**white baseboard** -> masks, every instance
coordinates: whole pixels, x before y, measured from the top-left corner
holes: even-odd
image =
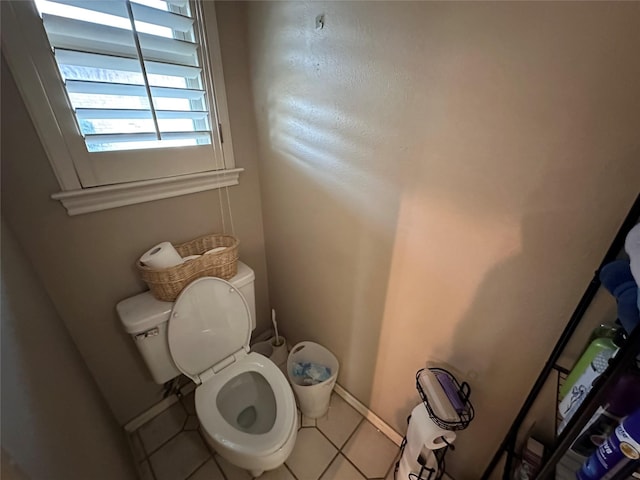
[[[390,439],[399,447],[404,437],[398,433],[391,427],[341,386],[336,383],[334,390],[340,397],[362,415],[379,430]]]

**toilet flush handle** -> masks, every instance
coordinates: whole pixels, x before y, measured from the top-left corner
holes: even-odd
[[[134,339],[138,341],[142,340],[159,335],[159,327],[155,327],[151,329],[141,333],[135,335]]]

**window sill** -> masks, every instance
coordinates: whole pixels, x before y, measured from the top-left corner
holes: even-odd
[[[235,185],[239,184],[239,176],[244,168],[233,168],[235,169],[220,170],[152,180],[148,180],[59,192],[51,195],[52,198],[61,202],[70,216],[83,214],[167,198]]]

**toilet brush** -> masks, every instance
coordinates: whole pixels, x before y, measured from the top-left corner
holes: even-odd
[[[278,331],[275,309],[272,309],[272,322],[274,327],[275,333],[275,337],[272,339],[271,344],[273,350],[271,355],[269,358],[277,365],[281,365],[286,363],[287,359],[288,353],[286,345],[286,340],[284,337],[280,337]]]
[[[278,333],[278,329],[276,319],[276,314],[275,309],[272,309],[272,322],[274,327],[275,333],[275,341],[274,346],[281,346],[282,342],[281,344],[280,338]]]

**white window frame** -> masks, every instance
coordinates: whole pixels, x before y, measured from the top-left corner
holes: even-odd
[[[244,170],[235,166],[217,26],[217,21],[214,2],[202,1],[202,10],[207,31],[209,62],[212,80],[214,92],[207,90],[214,100],[215,110],[211,113],[213,151],[216,159],[205,166],[198,160],[192,162],[186,172],[182,162],[157,161],[158,149],[111,152],[102,152],[97,155],[111,157],[115,167],[124,170],[132,179],[112,184],[102,184],[93,171],[82,136],[79,131],[42,23],[33,1],[2,1],[2,51],[12,72],[62,191],[53,194],[52,198],[61,201],[70,216],[239,184],[239,174]],[[158,167],[158,172],[142,172],[136,165],[152,158]],[[190,147],[175,147],[160,150],[188,158]]]

